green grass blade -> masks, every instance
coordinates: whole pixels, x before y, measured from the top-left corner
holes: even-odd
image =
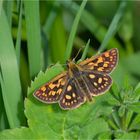
[[[96,18],[90,13],[85,9],[84,9],[80,19],[83,24],[97,39],[98,40],[101,42],[102,42],[106,34],[107,30],[104,26],[102,26]],[[119,42],[119,40],[118,42],[115,38],[111,38],[111,39],[108,45],[108,49],[109,48],[115,47],[114,46],[120,50],[120,54],[124,55],[122,54],[124,54],[124,50],[121,48],[123,48]],[[75,14],[76,14],[79,8],[79,5],[73,2],[71,5],[70,5],[63,3],[62,4],[66,9]]]
[[[18,64],[19,66],[20,60],[20,51],[21,37],[22,23],[22,2],[21,0],[20,7],[19,17],[18,26],[17,36],[16,45],[16,52]]]
[[[45,33],[48,38],[50,37],[50,31],[52,28],[52,26],[56,18],[58,12],[58,8],[55,6],[57,6],[55,2],[54,5],[54,6],[46,19],[45,24],[44,23],[43,29]]]
[[[2,95],[5,108],[9,122],[11,128],[16,127],[21,125],[19,124],[24,124],[23,102],[22,99],[21,89],[19,73],[18,68],[15,51],[14,48],[8,22],[4,11],[3,8],[1,13],[0,20],[0,29],[1,33],[0,38],[0,61],[1,73]]]
[[[6,89],[6,84],[5,86],[4,82],[2,78],[2,76],[0,73],[0,81],[2,89],[2,96],[4,103],[4,104],[6,111],[7,116],[10,128],[14,128],[17,124],[15,124],[15,121],[14,123],[12,112],[9,110],[11,109],[9,103],[8,103],[6,95],[8,94],[8,91]]]
[[[8,22],[11,28],[12,22],[12,15],[13,3],[14,1],[5,0],[3,3],[4,8],[8,21]]]
[[[52,28],[50,34],[50,45],[51,55],[51,59],[53,62],[57,62],[60,61],[58,62],[63,63],[65,62],[64,57],[65,50],[66,46],[66,34],[63,22],[63,18],[61,10],[57,15],[55,20],[52,26]],[[56,50],[57,47],[57,52]]]
[[[74,20],[71,31],[69,37],[66,49],[65,58],[65,60],[68,60],[70,57],[72,51],[73,43],[76,33],[76,29],[77,29],[80,18],[83,10],[86,4],[87,0],[83,0],[81,5]]]
[[[0,3],[0,16],[1,14],[2,7],[3,1],[3,0],[1,0]]]
[[[102,52],[106,47],[108,43],[113,36],[116,32],[118,28],[121,18],[122,20],[122,16],[123,16],[125,11],[126,5],[127,4],[126,1],[122,1],[113,19],[106,34],[100,47],[98,51],[98,53]]]
[[[0,87],[0,131],[4,129],[9,128],[8,121],[7,119],[5,110],[2,96],[2,91]],[[1,73],[0,76],[1,78]]]
[[[38,0],[36,1],[24,1],[25,14],[26,24],[27,37],[28,51],[29,66],[30,72],[30,77],[32,77],[34,76],[40,71],[41,67],[41,42],[40,25],[39,8],[39,2]]]

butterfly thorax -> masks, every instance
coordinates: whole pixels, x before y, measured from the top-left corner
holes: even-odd
[[[67,63],[68,73],[71,78],[74,77],[75,77],[79,76],[82,71],[82,68],[76,64],[75,63],[74,61],[69,61],[71,60],[67,61]]]
[[[86,97],[90,102],[92,99],[92,97],[86,81],[87,80],[85,74],[84,76],[84,72],[80,66],[76,64],[72,61],[68,61],[67,64],[68,70],[68,74],[71,79],[72,80],[73,80],[76,85],[76,87],[78,87],[80,89],[81,93],[79,93],[81,97]]]

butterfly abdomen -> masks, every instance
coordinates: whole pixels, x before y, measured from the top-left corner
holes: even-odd
[[[75,82],[78,89],[79,88],[81,91],[82,95],[80,96],[84,96],[83,95],[87,98],[88,101],[92,101],[92,98],[91,93],[89,88],[89,84],[88,86],[85,80],[85,76],[84,78],[85,75],[80,75],[79,77],[75,78]]]

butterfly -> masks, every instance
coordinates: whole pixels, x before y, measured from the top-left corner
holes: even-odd
[[[66,62],[67,66],[67,71],[62,72],[62,73],[55,77],[49,82],[44,85],[35,91],[33,95],[36,98],[40,101],[46,103],[56,103],[58,102],[61,108],[65,110],[69,110],[71,109],[78,108],[79,106],[87,101],[92,101],[92,97],[100,95],[108,91],[112,84],[112,80],[109,74],[114,70],[118,62],[118,52],[117,48],[113,48],[113,49],[107,51],[101,54],[92,57],[80,62],[81,63],[77,64],[73,61],[70,60]]]

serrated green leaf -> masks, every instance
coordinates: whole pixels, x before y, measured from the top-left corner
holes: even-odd
[[[80,131],[80,134],[79,139],[82,140],[87,140],[96,139],[98,136],[99,135],[105,132],[108,132],[109,130],[107,123],[106,124],[105,120],[101,119],[94,119],[94,120],[84,127],[83,130]],[[93,127],[94,126],[96,127]]]
[[[119,92],[120,92],[118,88],[117,84],[113,83],[113,84],[110,91],[111,95],[117,100],[120,101],[119,98],[120,100],[120,96]]]
[[[119,111],[118,112],[120,117],[124,116],[125,112],[125,106],[122,105],[119,109]]]
[[[130,131],[135,130],[140,130],[140,114],[139,114],[134,117],[136,118],[133,118],[132,122],[129,128],[129,130],[132,130]]]
[[[137,133],[133,132],[129,133],[125,133],[120,137],[117,139],[116,140],[122,139],[125,140],[129,140],[127,139],[132,140],[138,140],[138,137]]]
[[[140,102],[137,102],[129,104],[127,108],[135,112],[140,113]]]
[[[136,101],[138,101],[140,97],[140,83],[138,83],[138,84],[134,90],[134,91],[132,95],[133,99]]]
[[[112,114],[112,116],[116,124],[120,129],[121,127],[121,123],[120,119],[118,115],[118,112],[114,111]]]
[[[133,118],[132,119],[133,114],[133,111],[132,110],[128,110],[126,114],[126,128],[130,129],[129,128],[130,124]]]
[[[107,121],[110,127],[114,129],[115,130],[119,129],[118,128],[118,127],[113,120],[114,119],[109,118],[108,120],[107,118]]]
[[[62,110],[59,106],[58,104],[45,104],[41,102],[34,98],[32,94],[33,94],[34,90],[36,89],[49,80],[64,70],[59,64],[56,64],[56,65],[48,69],[47,69],[45,73],[41,72],[38,75],[34,82],[32,82],[31,86],[28,90],[28,97],[25,101],[25,113],[28,120],[28,124],[29,128],[23,129],[24,128],[10,130],[1,132],[0,135],[1,138],[11,138],[11,137],[16,139],[21,137],[24,138],[48,139],[55,139],[59,140],[64,139],[82,139],[87,137],[88,138],[97,138],[101,135],[99,134],[105,133],[109,131],[108,125],[103,118],[97,118],[103,114],[109,115],[112,111],[112,107],[107,107],[102,105],[101,102],[111,96],[110,94],[106,94],[101,97],[97,98],[96,97],[96,102],[88,103],[86,103],[80,107],[74,110],[66,111]],[[26,134],[25,132],[26,129]]]
[[[65,70],[64,69],[58,62],[56,65],[52,66],[52,67],[47,69],[45,73],[41,71],[39,73],[37,77],[38,78],[35,78],[34,82],[31,83],[31,86],[28,90],[28,94],[31,94],[35,89],[40,87],[42,85],[47,82],[51,79],[57,75],[61,72]]]
[[[100,134],[99,133],[98,140],[100,140],[111,139],[111,132],[109,130],[108,132],[104,132]]]

